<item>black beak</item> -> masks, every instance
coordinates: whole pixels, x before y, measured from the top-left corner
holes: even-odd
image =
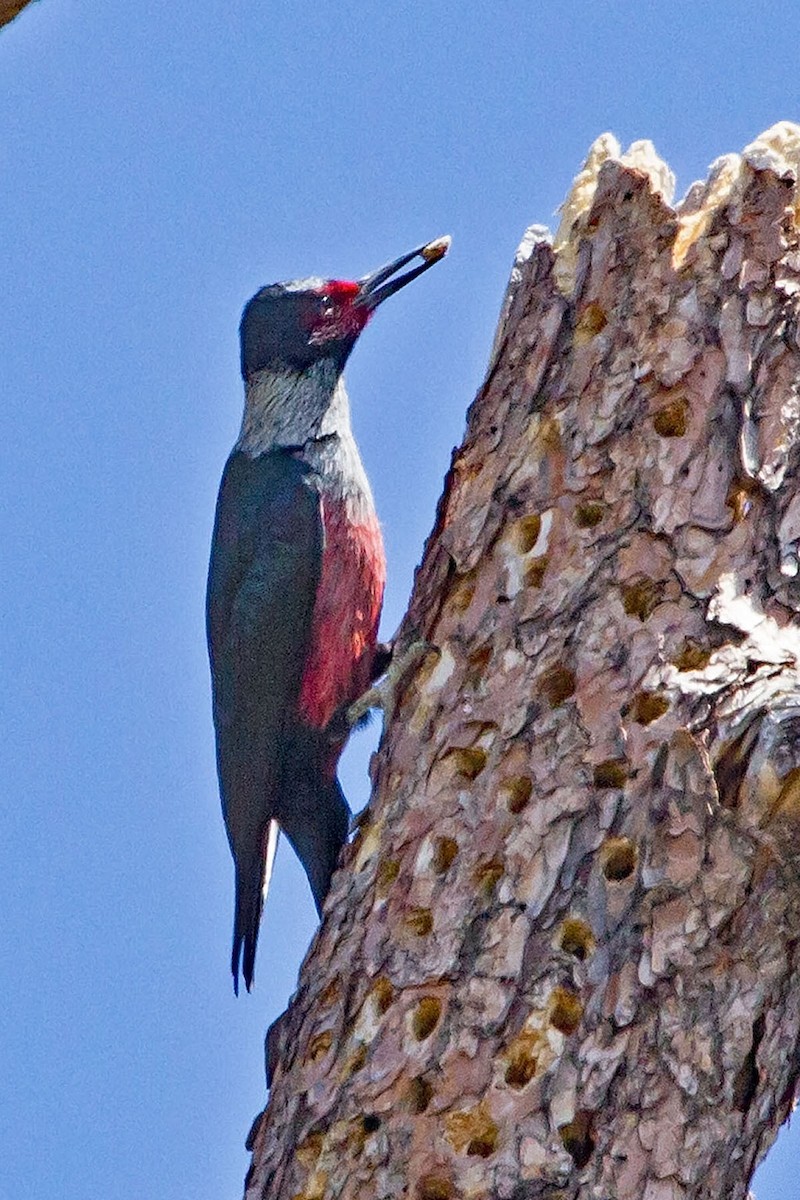
[[[356,303],[365,304],[371,311],[386,299],[424,272],[446,255],[451,241],[450,236],[444,236],[428,243],[402,256],[358,281],[360,290]],[[404,274],[396,276],[397,272],[417,257],[423,260],[420,264]]]

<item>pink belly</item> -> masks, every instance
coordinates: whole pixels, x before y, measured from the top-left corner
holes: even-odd
[[[313,614],[311,641],[301,686],[298,711],[302,719],[315,728],[325,728],[339,707],[350,703],[369,686],[385,583],[385,558],[380,528],[376,517],[360,525],[347,524],[344,507],[323,503],[325,542],[321,577]]]

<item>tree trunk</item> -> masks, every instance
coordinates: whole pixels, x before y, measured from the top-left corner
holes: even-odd
[[[598,139],[568,198],[555,242],[530,231],[517,258],[489,375],[469,412],[467,434],[452,463],[401,637],[424,637],[434,648],[407,678],[373,767],[374,799],[327,902],[325,920],[302,968],[296,997],[272,1044],[276,1070],[269,1106],[255,1133],[247,1200],[461,1200],[737,1200],[791,1108],[800,1065],[800,635],[793,624],[800,601],[799,215],[800,128],[783,123],[743,152],[720,160],[677,208],[670,207],[671,174],[646,142],[621,155],[612,137]]]
[[[0,0],[0,28],[13,20],[32,0]]]

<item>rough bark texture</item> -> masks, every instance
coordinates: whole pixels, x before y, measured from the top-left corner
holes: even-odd
[[[0,28],[13,20],[32,0],[0,0]]]
[[[465,442],[455,454],[403,631],[437,647],[409,677],[374,763],[374,801],[328,900],[324,922],[301,971],[298,993],[272,1045],[278,1065],[268,1109],[255,1133],[247,1199],[512,1200],[737,1200],[745,1195],[752,1170],[791,1109],[800,1065],[800,637],[793,624],[800,604],[799,347],[798,126],[780,125],[739,155],[719,160],[677,209],[669,206],[670,173],[646,142],[622,155],[611,137],[599,139],[571,192],[554,245],[531,232],[518,256],[489,375],[469,413]]]

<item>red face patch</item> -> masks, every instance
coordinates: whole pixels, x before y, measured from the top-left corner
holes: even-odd
[[[327,295],[332,299],[338,302],[352,301],[359,293],[360,289],[357,282],[342,280],[332,280],[324,287],[318,290],[320,295]]]
[[[354,303],[361,292],[358,283],[344,280],[332,280],[315,290],[322,303],[313,314],[310,331],[309,342],[315,344],[357,337],[369,320],[370,312],[366,305]]]

